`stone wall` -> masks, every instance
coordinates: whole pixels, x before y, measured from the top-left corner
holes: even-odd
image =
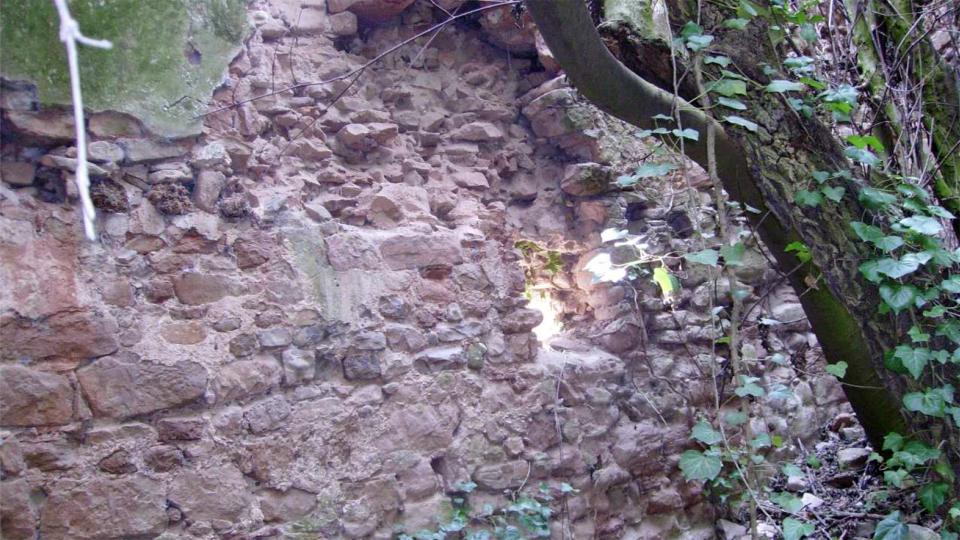
[[[602,251],[600,231],[615,226],[643,235],[645,249],[656,254],[693,251],[692,222],[712,231],[713,215],[701,170],[637,190],[619,191],[610,182],[648,153],[628,128],[597,113],[565,86],[527,22],[501,10],[467,21],[376,63],[327,111],[347,81],[305,87],[207,116],[201,137],[169,141],[151,133],[135,118],[108,111],[89,116],[99,242],[83,241],[71,173],[76,163],[67,113],[37,106],[31,85],[5,81],[0,172],[0,267],[3,347],[0,353],[0,463],[2,469],[0,525],[4,538],[379,538],[434,527],[449,514],[451,496],[472,480],[471,508],[501,507],[519,492],[538,494],[541,484],[554,496],[556,538],[713,538],[713,513],[697,485],[684,482],[676,466],[698,407],[712,402],[714,350],[709,308],[728,301],[703,272],[684,268],[678,256],[665,259],[683,279],[685,290],[671,307],[647,276],[619,284],[595,284],[584,265]],[[444,16],[427,2],[270,0],[255,3],[248,14],[254,29],[213,98],[214,109],[299,82],[322,80],[347,72]],[[787,441],[810,440],[843,403],[834,380],[816,373],[816,348],[796,300],[755,250],[738,273],[758,305],[745,328],[744,351],[768,386],[780,384],[791,391],[761,406],[753,430],[776,432]],[[566,330],[540,343],[532,332],[544,314],[527,306],[528,297],[543,293]],[[550,270],[526,265],[520,239],[557,252],[561,266]]]

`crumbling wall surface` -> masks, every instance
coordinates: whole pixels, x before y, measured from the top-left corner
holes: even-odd
[[[83,241],[71,175],[76,165],[69,116],[57,109],[37,110],[28,85],[5,81],[0,175],[0,332],[0,525],[4,538],[380,538],[432,528],[450,516],[451,497],[472,481],[471,513],[504,506],[519,493],[551,492],[555,538],[713,538],[713,515],[697,485],[684,482],[675,463],[689,445],[690,404],[704,403],[713,383],[701,363],[714,361],[709,323],[711,284],[694,274],[677,310],[669,310],[653,285],[597,285],[583,271],[605,227],[628,227],[647,236],[649,250],[692,250],[693,242],[676,236],[672,197],[613,190],[609,179],[637,164],[631,133],[582,104],[554,72],[529,30],[504,10],[445,30],[369,67],[349,89],[349,79],[305,87],[207,116],[202,137],[170,141],[151,134],[133,118],[108,112],[89,117],[90,155],[100,241]],[[251,5],[252,35],[230,67],[228,82],[213,95],[213,109],[304,81],[326,80],[362,66],[387,47],[426,28],[444,14],[428,2],[269,0]],[[781,350],[802,364],[810,342],[796,299],[771,286],[776,277],[758,254],[740,273],[747,286],[772,307],[783,328],[745,331],[745,348],[759,360]],[[544,315],[528,306],[520,238],[565,250],[563,268],[551,277],[571,334],[543,348],[532,332]],[[801,381],[786,361],[770,375],[796,391],[769,410],[797,424],[757,422],[756,430],[809,439],[838,405],[837,388],[824,377]],[[709,207],[693,218],[709,221]]]

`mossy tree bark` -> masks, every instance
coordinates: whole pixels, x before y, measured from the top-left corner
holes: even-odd
[[[779,95],[758,91],[772,79],[763,72],[761,65],[779,66],[778,54],[768,37],[765,21],[757,18],[743,31],[724,30],[719,23],[726,17],[716,7],[704,1],[699,21],[716,37],[710,49],[731,58],[736,69],[755,83],[748,96],[739,96],[749,109],[738,114],[758,124],[757,134],[736,127],[726,130],[715,124],[718,174],[726,191],[735,199],[761,210],[753,219],[757,232],[783,269],[794,268],[797,260],[783,250],[790,242],[801,241],[812,249],[813,261],[803,270],[789,276],[829,362],[848,362],[844,389],[873,445],[879,448],[886,433],[911,431],[938,445],[943,439],[953,468],[960,472],[957,434],[947,420],[906,416],[900,406],[903,395],[916,383],[883,368],[884,351],[902,341],[907,325],[902,318],[878,315],[879,297],[875,287],[863,280],[857,266],[872,255],[847,225],[867,213],[857,200],[860,182],[852,179],[840,204],[824,204],[817,208],[802,207],[794,202],[796,192],[811,186],[813,170],[839,171],[852,168],[827,126],[815,119],[806,119],[795,113]],[[661,88],[625,67],[606,49],[581,0],[527,0],[527,4],[550,49],[564,69],[571,83],[588,99],[604,111],[642,128],[653,128],[653,114],[670,114],[678,98],[682,126],[704,133],[707,124],[715,121],[673,93],[671,88]],[[698,141],[684,141],[688,157],[706,167],[705,136]],[[671,16],[689,7],[670,1]],[[648,62],[654,65],[669,65],[661,57]],[[645,53],[663,54],[664,48],[653,47]],[[810,276],[818,280],[812,289],[807,282]],[[634,54],[642,64],[643,54]]]

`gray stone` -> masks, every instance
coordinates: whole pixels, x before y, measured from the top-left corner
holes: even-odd
[[[344,377],[348,380],[374,380],[380,377],[382,373],[379,358],[375,353],[367,353],[350,355],[343,359],[343,367]]]
[[[352,340],[352,347],[357,350],[370,351],[383,350],[386,346],[386,338],[383,332],[371,331],[364,331],[356,334]]]
[[[518,333],[529,332],[543,321],[543,315],[540,311],[533,309],[525,308],[516,310],[506,315],[501,322],[502,329],[504,333]]]
[[[498,127],[488,122],[473,122],[462,126],[451,132],[450,137],[456,140],[464,140],[474,142],[483,142],[498,141],[503,139],[503,133]]]
[[[218,203],[220,195],[226,183],[226,178],[222,172],[205,170],[200,172],[197,176],[192,196],[194,205],[207,212],[213,214],[218,214]]]
[[[289,329],[280,327],[258,332],[257,337],[261,346],[267,348],[271,348],[286,347],[292,343],[292,336]]]
[[[415,365],[426,371],[436,371],[454,369],[459,369],[466,366],[467,360],[462,347],[458,345],[454,346],[431,348],[421,352],[415,358]]]
[[[222,367],[215,378],[213,386],[216,402],[223,403],[263,393],[280,385],[282,373],[282,366],[271,355],[261,354],[249,360],[237,361]]]
[[[118,145],[109,141],[94,141],[89,144],[87,148],[88,156],[88,160],[99,163],[116,162],[122,162],[125,155],[123,149]]]
[[[841,469],[859,468],[865,464],[871,452],[871,451],[865,448],[843,448],[837,452],[837,460],[838,464]]]
[[[167,498],[181,510],[185,518],[192,522],[217,520],[231,524],[239,520],[244,516],[251,500],[247,485],[241,472],[233,465],[220,465],[196,471],[192,470],[183,470],[170,485]]]
[[[486,489],[497,491],[519,488],[527,477],[530,471],[530,464],[524,460],[515,460],[499,464],[480,466],[474,471],[473,476],[474,481],[480,486]]]
[[[260,502],[260,506],[265,522],[292,521],[297,520],[307,515],[317,505],[317,496],[311,493],[296,488],[292,488],[286,491],[282,491],[274,489],[263,489],[257,492]]]
[[[182,147],[176,144],[170,143],[165,143],[150,139],[121,139],[117,141],[125,150],[127,162],[136,163],[156,161],[180,157],[186,154],[186,150]]]
[[[247,408],[244,413],[244,421],[251,433],[256,434],[260,434],[277,428],[290,414],[291,409],[290,405],[283,396],[273,396],[262,401],[256,403]]]
[[[286,384],[291,385],[303,383],[313,380],[315,376],[315,357],[313,352],[304,351],[299,349],[292,348],[285,350],[282,354],[282,359],[284,371],[284,380]]]
[[[600,194],[610,189],[613,178],[613,172],[611,168],[597,163],[580,163],[566,166],[560,188],[569,195],[582,197]]]

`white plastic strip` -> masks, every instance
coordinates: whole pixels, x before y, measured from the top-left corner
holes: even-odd
[[[60,39],[66,46],[69,70],[76,131],[77,166],[75,175],[78,189],[80,196],[85,234],[89,240],[96,240],[96,235],[94,222],[96,215],[90,194],[90,186],[87,162],[87,150],[84,115],[80,83],[77,53],[77,42],[92,47],[104,49],[112,49],[112,43],[108,41],[92,39],[82,35],[76,20],[72,18],[65,0],[54,0],[60,19]]]

